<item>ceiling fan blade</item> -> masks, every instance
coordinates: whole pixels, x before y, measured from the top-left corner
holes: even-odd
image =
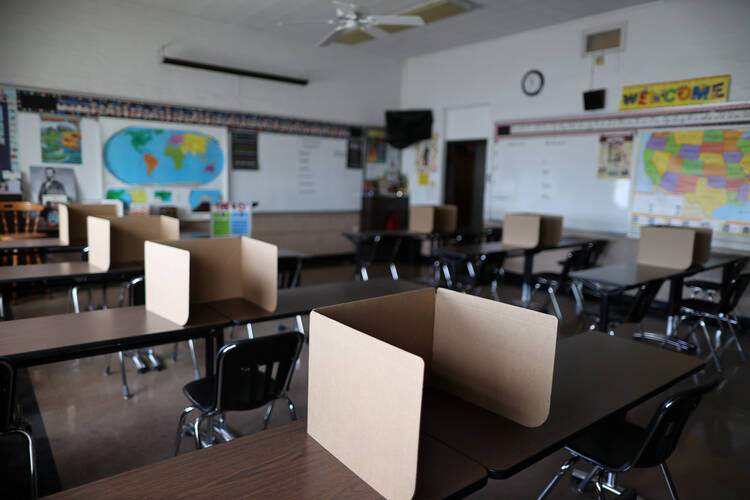
[[[319,19],[315,20],[307,20],[291,21],[287,22],[283,21],[280,21],[276,24],[279,26],[288,26],[292,25],[311,24],[334,24],[335,21],[331,19]]]
[[[418,16],[385,15],[372,15],[365,18],[365,22],[374,26],[382,25],[397,26],[422,26],[425,24],[422,18]]]
[[[371,25],[367,24],[360,24],[359,28],[367,33],[377,39],[386,39],[390,38],[390,34],[387,33]]]
[[[328,45],[334,41],[344,32],[349,30],[350,28],[342,25],[337,27],[329,33],[318,43],[318,47],[323,47]]]

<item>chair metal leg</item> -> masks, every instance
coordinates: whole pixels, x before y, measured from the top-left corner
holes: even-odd
[[[197,409],[197,408],[190,406],[183,410],[179,418],[173,456],[176,456],[179,452],[182,437],[184,433],[184,427],[186,418],[188,414]]]
[[[287,400],[288,404],[288,408],[292,422],[297,420],[297,418],[295,406],[292,400],[287,396],[285,396],[286,401]]]
[[[246,328],[248,339],[253,339],[254,337],[252,326],[250,323],[246,323]]]
[[[582,292],[579,287],[583,286],[580,283],[572,283],[570,286],[572,294],[573,294],[576,306],[575,313],[576,311],[576,316],[580,316],[582,314],[584,307],[583,296]]]
[[[741,345],[739,341],[732,323],[731,319],[727,318],[723,318],[728,327],[729,332],[731,337],[727,343],[733,341],[736,345],[742,361],[746,361],[746,356],[744,350]]]
[[[123,394],[123,399],[128,400],[132,395],[129,391],[126,375],[124,359],[124,354],[121,350],[118,355],[120,366]]]
[[[274,403],[274,401],[271,401],[268,406],[264,415],[263,424],[262,430],[266,429],[273,409]]]
[[[297,315],[296,318],[296,324],[298,332],[302,333],[303,335],[307,332],[305,332],[304,325],[302,319],[302,315]]]
[[[670,495],[673,500],[678,500],[678,495],[673,481],[669,470],[665,461],[664,463],[660,464],[660,467],[666,482]]]
[[[77,286],[73,286],[75,287],[71,287],[70,292],[73,308],[73,312],[77,314],[80,312],[79,301],[78,292],[79,290]]]
[[[173,362],[176,362],[178,358],[178,344],[180,343],[174,343],[172,356]]]
[[[360,275],[362,279],[362,281],[367,282],[369,279],[368,273],[366,268],[367,267],[364,266],[360,267]]]
[[[555,315],[558,319],[558,321],[563,321],[563,316],[561,312],[559,304],[556,298],[555,291],[554,287],[548,287],[547,291],[549,298],[549,300],[553,308]]]
[[[107,376],[111,373],[110,365],[111,361],[112,353],[111,353],[107,355],[107,362],[104,369],[104,375]]]
[[[594,483],[595,488],[598,500],[604,500],[604,496],[602,486],[602,481],[603,471],[600,471],[596,476]]]
[[[543,491],[537,498],[537,500],[541,500],[547,496],[551,491],[557,483],[561,477],[563,477],[567,470],[575,464],[580,458],[576,456],[572,456],[563,464],[556,474],[548,484]]]
[[[712,339],[711,339],[704,320],[700,318],[699,324],[704,334],[709,349],[710,355],[713,358],[717,371],[721,371],[721,366],[717,355],[713,345]]]
[[[37,478],[34,449],[32,437],[28,433],[21,429],[12,429],[9,433],[16,433],[21,435],[28,441],[28,450],[30,481],[31,498],[37,498]]]
[[[195,380],[200,379],[200,374],[198,366],[198,362],[195,350],[194,343],[194,339],[189,339],[188,344],[191,357],[193,364]]]
[[[193,424],[194,442],[197,450],[202,448],[200,434],[200,424],[204,415],[205,414],[200,414],[196,419]]]
[[[393,261],[389,265],[389,267],[391,274],[393,280],[397,280],[400,278],[399,277],[396,265]]]

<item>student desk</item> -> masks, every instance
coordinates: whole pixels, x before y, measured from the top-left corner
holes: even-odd
[[[597,240],[578,238],[563,238],[557,244],[548,246],[540,246],[530,249],[526,249],[505,245],[501,242],[492,242],[476,244],[451,245],[436,249],[437,256],[446,258],[452,261],[463,262],[470,262],[491,254],[504,253],[511,257],[524,256],[524,264],[521,302],[524,307],[529,305],[531,298],[531,291],[533,283],[533,262],[536,254],[544,251],[580,247],[592,243]]]
[[[185,496],[221,498],[293,498],[316,499],[345,498],[378,499],[382,497],[307,434],[305,420],[239,438],[230,442],[188,453],[56,494],[51,497],[57,499],[124,498],[136,498],[144,495],[161,498],[171,498]],[[483,487],[487,480],[487,470],[436,441],[423,439],[426,445],[420,451],[416,499],[436,499],[465,496]]]
[[[606,331],[609,320],[609,298],[620,294],[629,289],[635,288],[652,281],[664,279],[670,281],[668,305],[668,312],[667,335],[671,335],[675,324],[675,319],[679,314],[684,278],[704,271],[723,267],[723,280],[727,280],[729,265],[745,257],[739,256],[711,256],[705,264],[684,270],[679,270],[641,265],[634,262],[608,265],[570,273],[570,277],[575,280],[603,285],[607,288],[599,288],[600,300],[599,330]]]
[[[705,363],[698,358],[661,349],[657,347],[597,333],[583,333],[559,342],[557,347],[549,418],[541,427],[528,428],[446,393],[432,389],[425,390],[421,431],[487,467],[490,477],[496,479],[507,478],[558,450],[578,434],[611,415],[631,409],[702,369]]]
[[[213,373],[213,366],[216,350],[212,340],[221,337],[223,327],[229,326],[230,321],[219,313],[207,307],[196,306],[191,312],[190,322],[184,327],[145,310],[145,305],[83,312],[78,314],[54,315],[0,322],[0,356],[8,356],[19,368],[146,347],[196,338],[206,338],[206,373]]]
[[[287,318],[307,314],[315,308],[409,291],[425,288],[424,285],[403,280],[392,280],[385,278],[378,278],[366,282],[360,281],[350,281],[307,286],[279,290],[276,311],[267,311],[243,299],[230,299],[208,303],[210,307],[232,320],[234,324],[240,324],[260,322]]]

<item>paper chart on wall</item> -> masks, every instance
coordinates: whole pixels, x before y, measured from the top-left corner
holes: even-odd
[[[228,136],[226,128],[136,120],[99,118],[102,135],[102,155],[104,166],[103,180],[105,199],[120,199],[128,208],[131,204],[146,205],[164,205],[175,206],[184,211],[192,210],[191,199],[194,192],[211,192],[215,201],[226,199],[227,187],[227,152]]]

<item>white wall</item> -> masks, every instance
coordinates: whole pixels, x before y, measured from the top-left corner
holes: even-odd
[[[492,122],[504,119],[511,120],[583,114],[582,92],[591,88],[607,88],[607,112],[617,112],[621,88],[625,85],[731,73],[730,101],[750,100],[750,28],[750,0],[721,0],[710,2],[699,0],[664,0],[589,17],[550,27],[408,59],[403,63],[401,85],[401,108],[433,108],[435,130],[444,138],[446,130],[445,118],[447,109],[490,102],[490,121],[484,124],[490,151],[492,143]],[[581,56],[583,31],[612,25],[627,21],[627,36],[625,52],[607,55],[603,66],[594,66],[592,78],[592,60]],[[522,75],[530,69],[539,69],[545,76],[545,87],[537,97],[528,97],[522,93],[520,83]],[[437,203],[442,201],[442,188],[430,191],[428,199],[420,193],[420,203]],[[417,186],[414,170],[407,165],[407,160],[413,161],[413,153],[404,151],[404,170],[411,173],[409,186]],[[442,180],[444,144],[441,144],[439,163]]]

